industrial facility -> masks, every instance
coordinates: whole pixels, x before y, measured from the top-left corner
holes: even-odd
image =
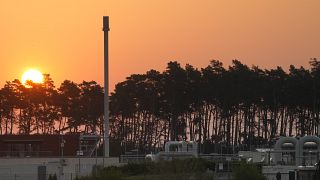
[[[103,20],[104,42],[104,81],[105,79],[104,88],[104,130],[105,134],[102,136],[96,134],[66,133],[67,134],[62,133],[51,135],[47,134],[17,135],[0,135],[0,159],[1,157],[0,170],[1,180],[47,180],[49,176],[54,175],[60,180],[71,180],[77,177],[86,176],[90,174],[95,167],[102,166],[119,165],[119,161],[118,158],[109,158],[109,126],[108,73],[108,45],[109,17],[104,15]],[[103,149],[103,156],[97,156],[98,149]]]

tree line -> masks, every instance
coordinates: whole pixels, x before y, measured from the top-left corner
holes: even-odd
[[[149,152],[161,146],[168,140],[179,140],[196,141],[202,143],[200,152],[227,152],[231,153],[240,149],[247,150],[257,146],[270,147],[278,136],[301,136],[318,134],[320,99],[320,61],[313,58],[310,62],[310,69],[291,65],[287,72],[280,67],[272,69],[262,69],[257,66],[249,67],[237,60],[233,60],[231,65],[226,69],[220,61],[214,60],[205,68],[198,69],[188,64],[184,68],[177,62],[169,62],[165,71],[161,72],[151,70],[143,74],[132,75],[122,82],[116,85],[115,91],[111,96],[111,105],[112,119],[111,136],[126,144],[137,146],[140,150]]]
[[[44,74],[44,83],[39,83],[27,82],[27,86],[23,85],[18,79],[12,81],[8,81],[0,91],[0,134],[58,134],[67,132],[72,133],[76,133],[82,131],[86,133],[101,133],[103,123],[103,103],[104,91],[102,87],[94,81],[83,81],[80,85],[66,79],[59,88],[55,88],[54,83],[49,74]]]
[[[309,68],[291,66],[287,72],[281,66],[273,69],[262,69],[257,66],[250,67],[235,59],[230,66],[224,67],[221,61],[212,60],[207,67],[199,69],[187,64],[184,68],[177,61],[169,62],[166,69],[162,72],[151,70],[143,74],[134,74],[126,78],[126,80],[117,84],[110,96],[110,138],[122,144],[123,152],[137,147],[141,152],[149,152],[163,146],[164,142],[171,140],[179,140],[196,141],[201,143],[202,152],[217,151],[217,147],[229,150],[248,149],[258,146],[269,146],[278,136],[295,136],[314,135],[318,133],[320,98],[320,61],[312,58]],[[78,84],[66,79],[57,89],[48,74],[44,74],[44,83],[40,84],[28,82],[30,87],[26,88],[19,80],[8,81],[0,91],[0,134],[52,134],[64,132],[74,133],[81,132],[103,134],[103,87],[94,81],[84,81]]]

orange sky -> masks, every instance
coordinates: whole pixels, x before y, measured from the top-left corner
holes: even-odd
[[[197,67],[205,67],[211,59],[219,59],[227,65],[236,58],[249,65],[254,64],[264,68],[271,68],[279,65],[287,69],[290,64],[307,66],[310,57],[320,57],[320,0],[204,0],[198,1],[190,0],[48,0],[0,0],[0,83],[2,87],[5,81],[20,78],[21,74],[29,67],[37,68],[46,73],[50,73],[57,86],[64,80],[68,79],[78,82],[85,80],[94,80],[103,85],[103,44],[102,15],[110,15],[110,90],[112,91],[115,83],[122,81],[132,73],[143,73],[151,69],[163,71],[168,60],[176,60],[184,64],[189,63]]]

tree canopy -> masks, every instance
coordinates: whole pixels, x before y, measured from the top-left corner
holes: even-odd
[[[240,149],[248,149],[258,146],[270,146],[278,136],[301,136],[318,134],[318,128],[320,111],[320,61],[313,58],[310,62],[310,69],[291,65],[287,71],[280,67],[272,69],[262,69],[257,66],[250,67],[234,59],[229,67],[224,67],[221,61],[212,60],[208,66],[200,69],[196,68],[189,64],[183,67],[176,61],[169,62],[166,69],[162,72],[150,70],[144,74],[133,74],[117,84],[114,91],[110,95],[110,138],[121,143],[124,151],[137,148],[141,152],[146,153],[160,148],[168,140],[188,140],[201,142],[201,152],[223,151],[231,153]],[[104,94],[103,87],[94,81],[84,81],[79,84],[66,79],[57,89],[49,74],[45,74],[43,84],[29,83],[30,89],[23,86],[19,80],[8,81],[0,91],[0,134],[51,134],[63,132],[78,133],[76,132],[98,133],[103,134],[103,100]]]

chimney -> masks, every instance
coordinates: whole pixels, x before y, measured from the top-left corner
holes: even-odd
[[[109,74],[108,67],[109,63],[108,50],[108,42],[109,22],[109,16],[103,16],[103,21],[104,41],[104,157],[109,157],[109,148],[110,150],[109,141],[109,95]]]

